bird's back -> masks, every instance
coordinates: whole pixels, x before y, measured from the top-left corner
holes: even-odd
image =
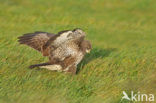
[[[60,59],[58,60],[63,61],[66,57],[71,56],[75,58],[76,60],[78,56],[79,57],[80,57],[82,53],[80,52],[79,47],[75,42],[74,40],[72,41],[68,41],[65,43],[61,45],[59,46],[61,47],[59,47],[53,51],[51,51],[51,56],[53,56],[53,58]]]

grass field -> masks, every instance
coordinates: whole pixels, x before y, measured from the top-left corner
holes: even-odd
[[[149,94],[149,93],[156,94],[156,0],[22,0],[0,0],[0,103],[119,103],[123,95],[121,91],[125,91],[130,94],[130,91],[139,92]],[[40,53],[28,47],[18,44],[17,37],[23,35],[21,34],[37,31],[43,31],[56,33],[62,30],[71,29],[75,28],[81,28],[86,32],[88,40],[92,41],[93,48],[90,54],[88,54],[80,64],[78,68],[78,74],[74,76],[62,73],[55,72],[44,69],[29,69],[28,66],[32,64],[45,62],[49,58],[44,58]],[[125,100],[121,103],[131,103]]]

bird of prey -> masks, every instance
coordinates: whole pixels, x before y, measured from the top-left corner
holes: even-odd
[[[44,32],[39,32],[24,34],[23,36],[19,37],[18,36],[19,42],[20,44],[24,44],[29,46],[39,51],[44,55],[42,56],[48,56],[49,58],[49,62],[40,64],[31,65],[30,68],[38,67],[42,68],[46,68],[50,70],[59,70],[72,73],[73,75],[74,73],[75,75],[77,66],[83,58],[85,54],[89,52],[91,49],[91,44],[89,41],[85,40],[84,41],[85,36],[85,32],[84,32],[80,29],[76,29],[72,30],[68,30],[62,31],[56,34]]]

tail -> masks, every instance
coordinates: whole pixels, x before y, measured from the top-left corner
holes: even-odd
[[[42,64],[37,64],[29,66],[30,70],[31,69],[36,67],[43,68],[54,71],[62,71],[62,66],[58,64],[53,64],[53,65],[50,63],[40,63]]]
[[[37,67],[50,65],[52,64],[48,63],[40,63],[42,64],[38,64],[30,65],[29,68],[31,69]]]

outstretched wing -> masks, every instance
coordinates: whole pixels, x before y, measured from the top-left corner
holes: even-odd
[[[73,31],[70,30],[62,31],[55,35],[56,34],[52,34],[45,32],[39,32],[24,34],[23,36],[19,37],[18,36],[19,42],[20,44],[24,44],[29,46],[41,52],[42,52],[43,56],[49,56],[50,51],[51,49],[51,51],[55,49],[61,45],[64,45],[65,42],[70,41],[76,40],[77,42],[82,40],[79,38],[83,38],[85,37],[85,33],[81,30],[79,29],[77,29]]]
[[[55,34],[51,34],[46,32],[36,32],[34,33],[29,33],[25,34],[22,36],[18,37],[19,40],[17,41],[21,44],[24,44],[29,46],[41,52],[42,50],[43,45],[45,45],[45,44],[48,40],[54,36],[55,36]]]

